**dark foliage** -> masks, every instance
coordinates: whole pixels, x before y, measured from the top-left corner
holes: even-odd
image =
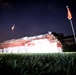
[[[51,53],[49,54],[0,54],[0,75],[45,75],[43,74],[48,75],[75,75],[76,73],[76,53]]]
[[[76,52],[76,44],[72,45],[63,45],[63,48],[64,52]]]

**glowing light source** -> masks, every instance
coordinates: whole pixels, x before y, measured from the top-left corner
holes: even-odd
[[[25,38],[27,37],[24,38],[19,38],[21,39],[7,41],[1,44],[0,46],[1,50],[0,51],[2,50],[3,53],[51,53],[58,52],[62,52],[62,44],[57,40],[59,39],[55,38],[56,37],[51,34],[51,33],[49,34],[41,35],[30,37]]]

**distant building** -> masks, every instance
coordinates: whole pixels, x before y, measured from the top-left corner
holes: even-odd
[[[70,35],[72,36],[67,36],[63,38],[63,44],[66,45],[70,45],[68,46],[73,45],[75,44],[74,36]]]
[[[58,40],[60,40],[63,45],[69,45],[67,46],[75,45],[75,43],[74,36],[72,35],[68,36],[64,36],[64,34],[63,33],[59,33],[53,32],[54,36],[56,36]]]

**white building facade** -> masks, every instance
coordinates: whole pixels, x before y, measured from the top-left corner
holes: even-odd
[[[52,34],[50,33],[52,32],[46,34],[34,36],[29,37],[25,37],[18,39],[14,39],[5,41],[2,43],[0,43],[0,53],[53,53],[57,52],[55,53],[59,52],[63,52],[63,50],[61,42]]]

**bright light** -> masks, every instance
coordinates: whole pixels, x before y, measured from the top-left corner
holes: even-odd
[[[25,46],[19,46],[6,48],[3,49],[3,53],[51,53],[58,52],[62,52],[62,49],[57,47],[57,43],[55,42],[51,43],[46,39],[38,39],[40,40],[35,40],[25,44]]]
[[[26,44],[25,46],[29,54],[30,53],[47,53],[54,52],[58,52],[56,42],[55,43],[51,43],[46,39],[42,39],[38,40],[35,40],[31,42]],[[30,45],[29,46],[29,44],[30,44]]]
[[[51,53],[62,52],[62,48],[61,43],[57,40],[59,39],[54,38],[56,37],[50,34],[52,33],[50,33],[46,35],[42,35],[30,37],[25,37],[21,39],[13,40],[9,41],[5,41],[5,43],[2,43],[2,48],[4,49],[0,49],[0,52],[7,53]]]

